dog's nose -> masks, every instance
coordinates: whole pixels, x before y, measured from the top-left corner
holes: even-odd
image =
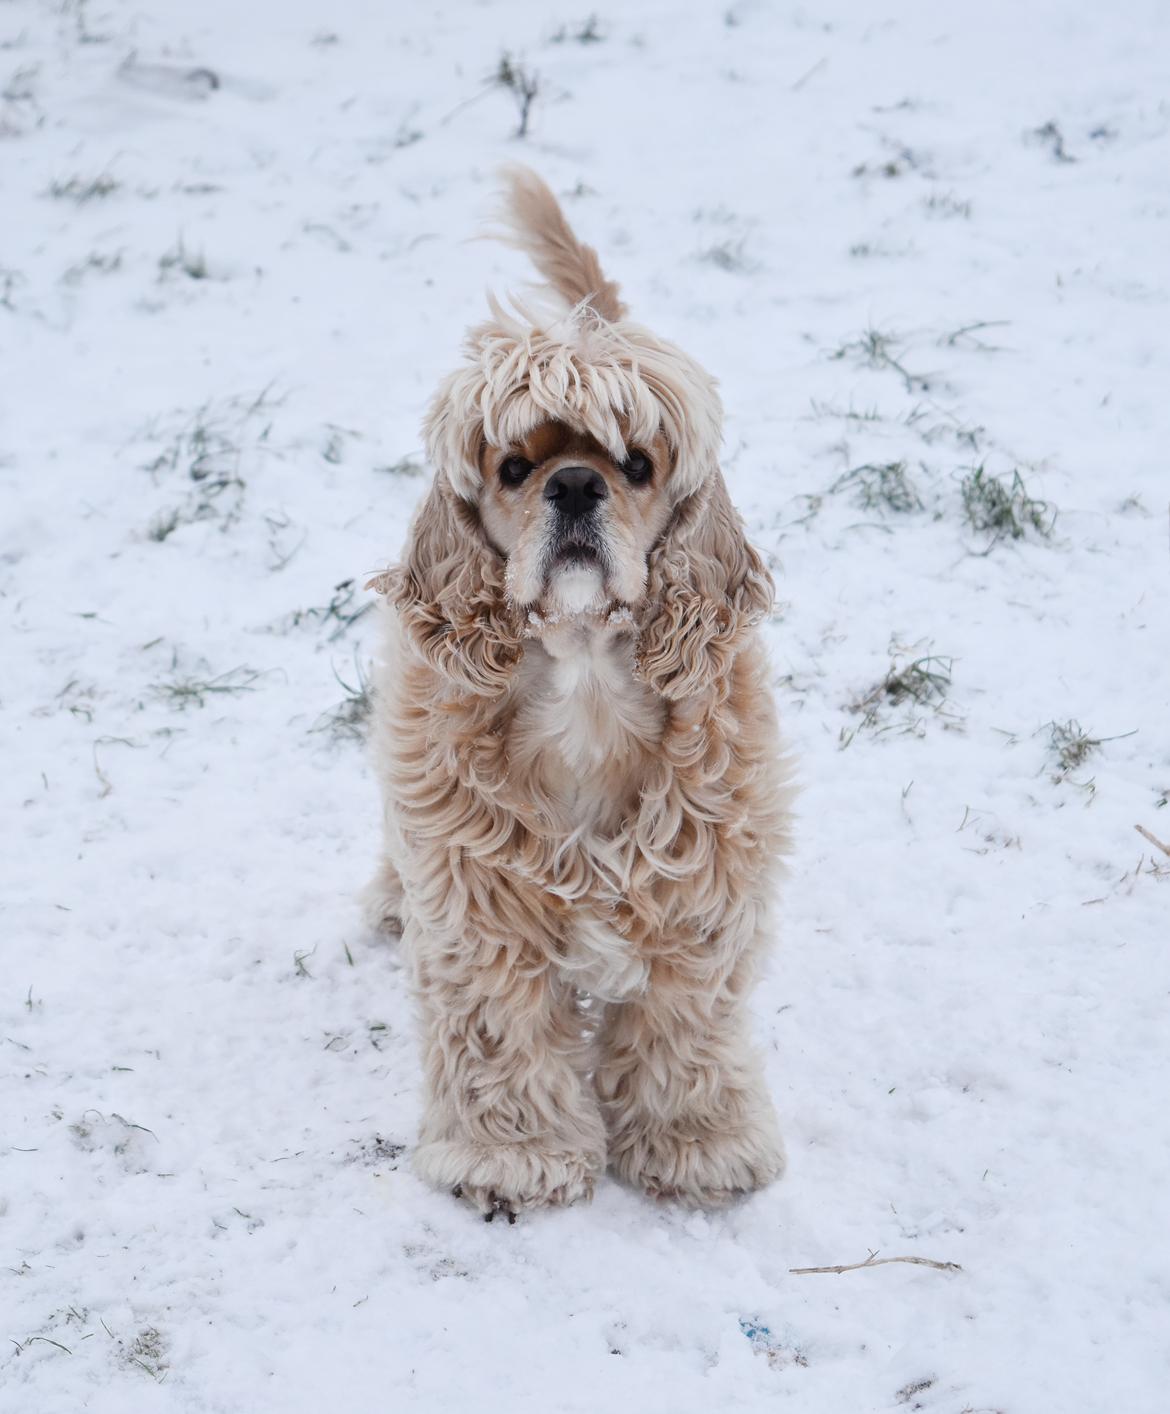
[[[608,489],[602,476],[595,469],[585,466],[567,466],[558,470],[551,475],[545,485],[543,494],[546,500],[552,503],[557,513],[567,518],[577,518],[593,512],[608,496]]]

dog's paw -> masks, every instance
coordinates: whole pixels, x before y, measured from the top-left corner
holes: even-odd
[[[785,1169],[784,1148],[774,1125],[763,1118],[759,1123],[747,1123],[722,1131],[688,1129],[684,1123],[632,1133],[611,1148],[610,1163],[615,1172],[626,1181],[643,1189],[650,1197],[675,1200],[694,1207],[721,1207],[780,1178]]]
[[[374,876],[363,890],[360,899],[362,911],[366,924],[373,932],[391,935],[402,935],[405,900],[400,878],[395,868],[388,862],[383,862]]]
[[[414,1153],[413,1165],[420,1178],[469,1202],[489,1221],[500,1214],[512,1222],[519,1212],[538,1207],[590,1200],[596,1179],[604,1172],[605,1160],[601,1153],[547,1150],[531,1141],[495,1145],[449,1140],[423,1143]]]

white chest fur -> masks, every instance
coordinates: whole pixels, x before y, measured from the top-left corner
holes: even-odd
[[[661,739],[665,706],[634,675],[632,636],[626,626],[577,617],[542,629],[541,637],[526,650],[518,685],[520,700],[509,743],[511,758],[534,772],[563,829],[573,834],[584,852],[602,865],[630,810],[636,806],[647,761]],[[582,906],[563,965],[575,984],[599,997],[615,1001],[643,988],[647,971],[626,940],[602,917]]]
[[[541,637],[526,650],[518,685],[520,700],[509,744],[512,759],[536,766],[545,782],[553,787],[568,829],[594,828],[603,833],[614,828],[631,791],[636,793],[645,759],[662,737],[664,706],[634,674],[632,635],[624,626],[580,618],[542,627]]]

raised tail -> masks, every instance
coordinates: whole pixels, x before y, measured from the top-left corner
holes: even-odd
[[[607,321],[618,321],[627,314],[626,307],[620,297],[619,286],[605,277],[595,250],[576,238],[551,190],[537,174],[527,167],[515,166],[504,169],[505,203],[503,213],[508,243],[525,251],[550,285],[573,306],[586,301]]]

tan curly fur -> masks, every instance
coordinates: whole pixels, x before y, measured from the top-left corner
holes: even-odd
[[[427,1095],[414,1167],[427,1181],[456,1191],[486,1214],[587,1197],[606,1167],[652,1194],[708,1205],[761,1186],[783,1171],[783,1148],[749,1035],[747,1002],[758,957],[769,940],[773,876],[788,843],[789,795],[758,624],[772,603],[772,582],[731,503],[716,460],[722,418],[712,379],[687,356],[624,318],[624,306],[537,176],[512,175],[513,227],[566,306],[547,318],[502,312],[471,334],[465,363],[442,386],[426,423],[436,476],[414,524],[403,563],[371,582],[386,596],[386,645],[377,680],[375,747],[385,802],[385,854],[367,900],[376,923],[401,927],[419,1000]],[[560,551],[550,480],[567,465],[593,470],[601,487],[590,550]],[[532,470],[514,487],[505,474],[516,457]],[[653,472],[636,480],[636,448]]]

